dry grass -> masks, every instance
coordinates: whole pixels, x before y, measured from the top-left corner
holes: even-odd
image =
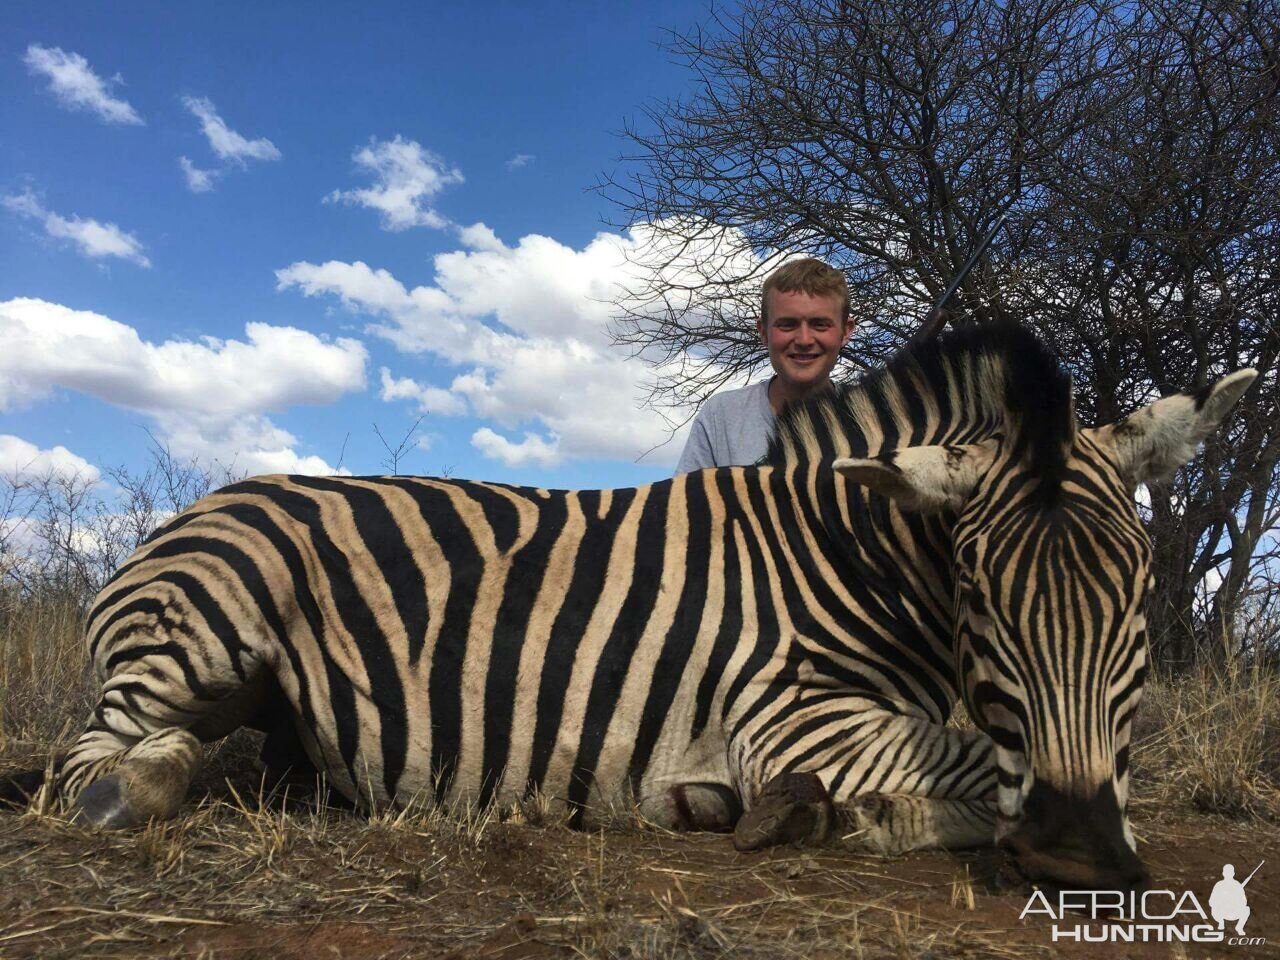
[[[607,831],[570,831],[547,798],[536,797],[514,809],[448,810],[419,802],[365,816],[329,807],[313,789],[268,796],[255,778],[258,736],[243,731],[214,748],[181,818],[130,833],[94,834],[43,812],[0,815],[0,958],[123,957],[290,958],[294,957],[605,958],[612,960],[764,960],[1050,956],[1050,944],[1016,922],[1024,892],[1003,876],[992,853],[929,855],[887,863],[838,853],[779,849],[763,855],[738,855],[723,837],[673,834],[640,820],[631,809],[614,810]],[[1163,824],[1186,823],[1206,809],[1240,818],[1232,828],[1245,837],[1276,812],[1280,685],[1275,678],[1237,670],[1151,685],[1135,752],[1135,789],[1140,815]],[[78,619],[72,609],[0,610],[0,770],[40,764],[51,749],[73,738],[94,694],[82,667]],[[1224,832],[1219,829],[1208,849],[1214,860]]]
[[[1133,751],[1136,792],[1148,801],[1161,804],[1180,803],[1199,811],[1235,818],[1271,820],[1280,819],[1280,675],[1233,661],[1222,667],[1205,664],[1189,675],[1175,680],[1154,679],[1146,690]]]
[[[883,889],[886,875],[865,863],[861,875],[825,857],[787,850],[770,857],[741,857],[717,837],[682,837],[651,831],[582,833],[555,824],[538,827],[491,817],[465,819],[426,809],[364,818],[306,803],[278,804],[233,784],[205,785],[211,794],[178,819],[130,833],[95,833],[46,815],[0,816],[0,866],[12,882],[0,888],[0,957],[319,956],[397,957],[496,956],[614,958],[631,960],[851,958],[1049,955],[972,928],[961,913],[941,918],[922,911],[917,900],[933,890],[943,899],[955,886],[944,874]]]
[[[90,710],[96,695],[84,653],[82,641],[82,615],[76,604],[63,596],[33,602],[4,591],[0,596],[0,756],[11,756],[25,746],[34,754],[74,736]]]

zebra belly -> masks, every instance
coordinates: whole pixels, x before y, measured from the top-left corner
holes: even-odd
[[[518,692],[507,721],[499,729],[493,718],[508,718],[507,710],[487,711],[478,685],[464,683],[457,713],[433,717],[428,670],[417,681],[402,688],[405,712],[390,713],[384,706],[389,697],[375,687],[357,692],[347,717],[333,711],[310,726],[297,717],[298,732],[312,761],[346,797],[364,805],[405,805],[428,800],[452,806],[515,805],[538,795],[553,810],[580,811],[577,822],[585,824],[625,811],[639,810],[647,818],[671,827],[681,823],[671,806],[671,789],[686,784],[718,784],[736,796],[725,737],[717,724],[709,724],[693,739],[693,697],[678,694],[665,716],[645,720],[645,698],[618,697],[606,724],[596,720],[587,695],[575,710],[572,697],[559,706],[558,723],[551,727],[549,708],[539,713],[536,697]],[[638,744],[651,744],[642,763],[636,754]],[[466,726],[477,728],[481,737],[466,736]],[[315,697],[322,704],[332,704],[332,699]]]

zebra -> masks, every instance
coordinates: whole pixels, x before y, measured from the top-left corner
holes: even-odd
[[[56,778],[55,795],[78,820],[112,829],[176,815],[200,763],[201,744],[280,716],[338,792],[359,805],[520,802],[539,791],[582,826],[619,802],[670,829],[731,831],[737,849],[834,842],[887,857],[918,848],[1005,844],[1027,876],[1105,888],[1146,882],[1127,816],[1130,735],[1147,668],[1144,604],[1152,550],[1134,505],[1135,486],[1186,463],[1256,376],[1244,369],[1198,391],[1167,396],[1114,424],[1085,429],[1075,419],[1070,380],[1045,346],[1026,330],[1001,322],[956,332],[906,351],[879,371],[786,410],[761,465],[706,470],[631,489],[566,491],[427,477],[253,477],[208,495],[159,529],[115,574],[89,609],[85,638],[102,696]],[[978,729],[946,725],[961,700]]]

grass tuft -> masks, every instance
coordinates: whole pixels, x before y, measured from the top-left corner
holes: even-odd
[[[1241,820],[1274,820],[1280,817],[1280,675],[1233,660],[1222,666],[1204,664],[1187,676],[1172,680],[1156,678],[1147,686],[1133,750],[1135,788],[1138,793],[1163,804],[1179,804],[1200,812]]]
[[[24,597],[12,590],[0,590],[0,758],[27,758],[30,766],[43,766],[49,743],[62,743],[78,734],[96,699],[96,687],[82,646],[83,618],[79,605],[71,598],[59,595]]]

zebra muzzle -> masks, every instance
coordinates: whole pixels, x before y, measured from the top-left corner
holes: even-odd
[[[1150,876],[1141,859],[1125,840],[1124,821],[1111,783],[1107,782],[1090,798],[1072,796],[1042,781],[1036,781],[1026,799],[1021,823],[1000,842],[1011,852],[1019,869],[1029,880],[1046,882],[1071,889],[1141,890],[1150,885]]]

